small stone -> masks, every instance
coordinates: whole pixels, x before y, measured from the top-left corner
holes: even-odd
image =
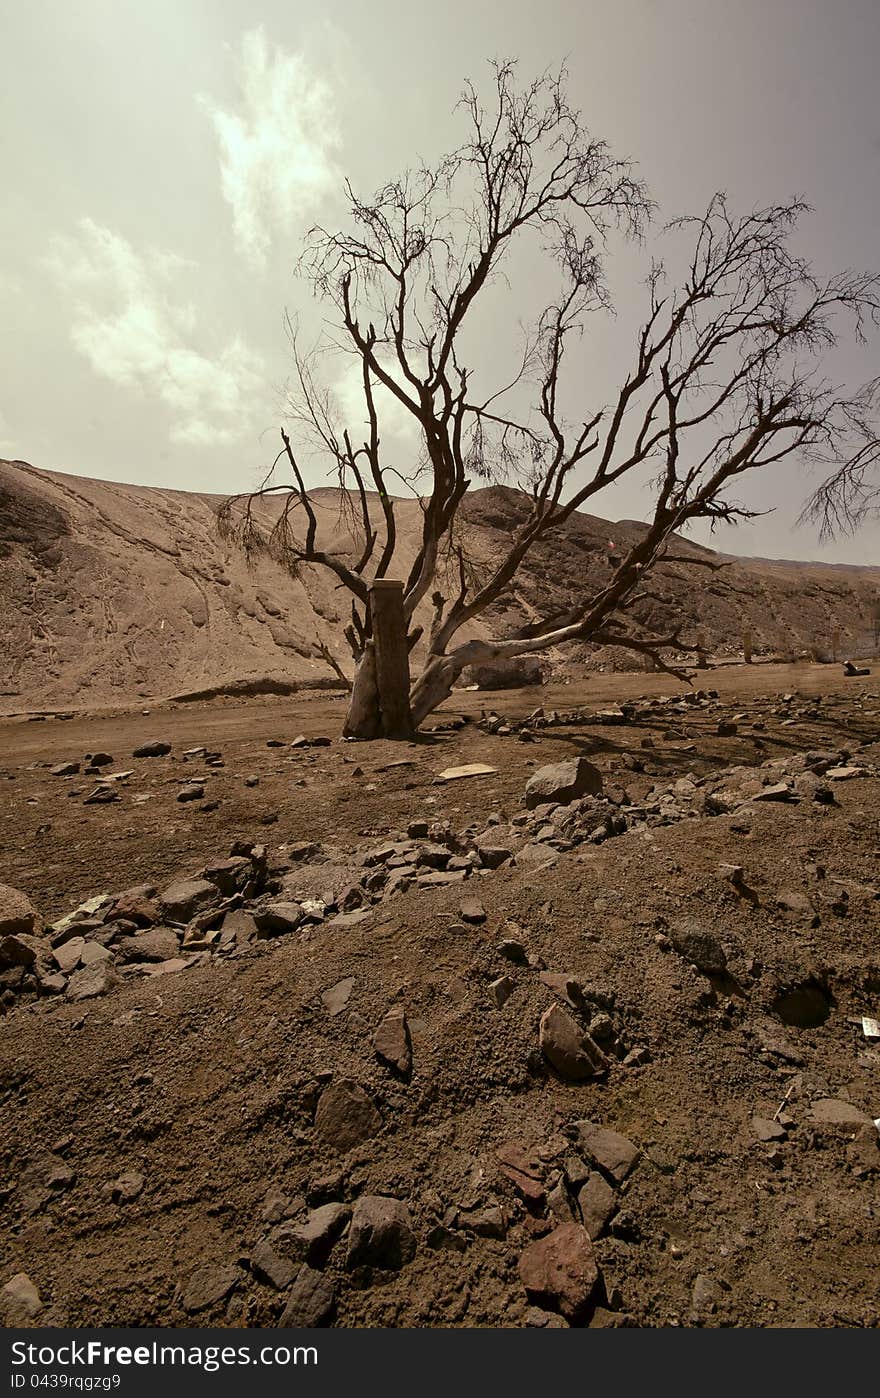
[[[632,1141],[616,1131],[596,1125],[587,1119],[574,1123],[582,1151],[606,1176],[610,1176],[618,1185],[626,1178],[640,1157],[641,1151]]]
[[[381,1127],[382,1119],[374,1104],[359,1083],[351,1079],[342,1078],[330,1084],[322,1093],[316,1109],[315,1126],[318,1135],[340,1152],[344,1152],[375,1135]]]
[[[145,1185],[145,1177],[139,1172],[133,1170],[124,1172],[111,1186],[111,1196],[114,1202],[120,1204],[133,1202],[141,1193]]]
[[[756,1139],[761,1142],[768,1142],[786,1140],[786,1132],[783,1126],[777,1121],[758,1116],[754,1116],[751,1121],[752,1131]]]
[[[289,1286],[297,1275],[299,1264],[306,1250],[304,1242],[299,1252],[299,1256],[294,1259],[284,1256],[275,1248],[269,1239],[263,1239],[251,1250],[250,1263],[251,1272],[260,1280],[280,1291]]]
[[[134,750],[132,754],[133,758],[152,758],[164,756],[171,752],[171,744],[160,741],[154,741],[141,745]]]
[[[585,758],[575,758],[540,767],[529,780],[525,788],[524,801],[528,810],[544,804],[553,803],[566,805],[584,796],[602,794],[602,776],[598,769]]]
[[[114,944],[114,949],[121,960],[140,962],[162,962],[176,957],[179,950],[179,936],[169,927],[154,927],[130,937],[123,938]]]
[[[337,1240],[351,1217],[351,1208],[345,1204],[332,1202],[323,1205],[311,1211],[305,1223],[296,1226],[295,1231],[305,1245],[307,1263],[316,1266],[323,1265]]]
[[[399,1007],[390,1011],[380,1023],[373,1036],[373,1048],[378,1058],[396,1072],[405,1077],[412,1071],[412,1048],[410,1032],[404,1011]]]
[[[216,885],[205,879],[193,879],[178,882],[169,886],[160,894],[160,904],[164,915],[175,921],[186,923],[198,912],[218,903],[221,896]]]
[[[772,802],[777,801],[781,802],[792,801],[796,799],[791,788],[788,783],[782,782],[766,786],[752,797],[752,801]]]
[[[274,1224],[279,1223],[287,1216],[292,1202],[289,1196],[273,1185],[267,1192],[261,1210],[261,1219],[265,1222]]]
[[[191,782],[184,785],[178,792],[176,798],[178,802],[184,803],[202,800],[205,794],[205,788],[203,784],[195,782]]]
[[[603,1052],[560,1005],[553,1005],[542,1015],[539,1030],[539,1042],[542,1053],[561,1077],[573,1081],[590,1079],[608,1070],[609,1062]]]
[[[287,934],[297,930],[303,922],[304,917],[300,903],[279,900],[261,909],[255,910],[253,914],[258,936],[264,939],[270,937]]]
[[[316,1328],[326,1325],[331,1318],[335,1307],[335,1290],[330,1278],[306,1265],[301,1267],[286,1302],[285,1308],[278,1322],[279,1327],[292,1329],[307,1328]]]
[[[520,942],[510,939],[505,939],[499,945],[498,950],[501,955],[515,964],[522,965],[528,964],[528,954],[526,949]]]
[[[99,961],[74,972],[67,984],[66,995],[72,1001],[77,1002],[106,994],[120,983],[120,978],[110,962]]]
[[[478,899],[469,897],[461,900],[459,914],[464,922],[477,925],[486,921],[486,911]]]
[[[376,1195],[365,1195],[357,1200],[352,1216],[347,1253],[348,1268],[363,1265],[387,1269],[398,1269],[413,1259],[416,1251],[416,1243],[408,1210],[403,1202],[395,1198]]]
[[[86,966],[113,959],[113,953],[99,942],[91,941],[85,941],[80,957],[80,965]]]
[[[59,1192],[69,1188],[75,1183],[76,1177],[74,1170],[60,1161],[52,1165],[46,1178],[47,1187]]]
[[[489,986],[489,990],[496,1008],[502,1008],[513,992],[515,988],[515,983],[509,976],[504,975],[491,982]]]
[[[695,1318],[699,1319],[715,1313],[723,1298],[723,1291],[720,1285],[707,1275],[700,1273],[695,1279],[692,1291],[692,1311]]]
[[[13,1276],[0,1290],[0,1318],[5,1328],[27,1327],[44,1307],[36,1287],[30,1277],[23,1272]]]
[[[51,770],[51,775],[58,777],[63,777],[77,775],[80,771],[80,762],[72,761],[56,765]]]
[[[237,1268],[230,1266],[221,1267],[209,1264],[200,1267],[192,1273],[182,1289],[181,1296],[181,1307],[190,1315],[217,1305],[226,1300],[239,1281],[240,1275]]]
[[[556,1307],[567,1320],[576,1320],[584,1314],[599,1279],[599,1272],[588,1233],[578,1224],[566,1223],[558,1226],[548,1235],[528,1245],[520,1257],[519,1274],[531,1299]]]
[[[53,959],[63,973],[69,974],[75,970],[80,964],[81,957],[86,945],[85,939],[81,937],[73,937],[62,945],[53,949],[52,954]]]
[[[592,1241],[600,1237],[617,1209],[617,1198],[614,1189],[597,1171],[592,1171],[578,1194],[578,1204],[583,1224]]]
[[[865,1113],[851,1103],[839,1099],[823,1098],[812,1102],[810,1109],[810,1117],[813,1122],[828,1125],[861,1126],[871,1123],[871,1118]]]
[[[671,930],[671,940],[676,951],[686,960],[696,966],[698,970],[706,974],[723,974],[726,968],[726,955],[718,939],[693,919],[679,921]]]
[[[321,998],[325,1008],[330,1016],[334,1017],[345,1009],[355,983],[355,977],[346,977],[321,993]]]

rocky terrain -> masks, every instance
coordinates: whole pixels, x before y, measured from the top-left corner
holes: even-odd
[[[838,665],[710,669],[692,689],[663,676],[608,676],[537,692],[462,695],[415,744],[341,742],[338,699],[320,695],[101,713],[0,724],[0,1008],[0,1190],[6,1223],[0,1247],[0,1304],[5,1324],[292,1326],[876,1326],[875,1259],[880,1227],[880,888],[876,881],[880,807],[880,695],[876,675],[845,679]]]
[[[319,650],[326,646],[344,668],[351,664],[341,633],[349,603],[320,570],[306,568],[296,581],[267,557],[250,565],[218,537],[215,515],[219,497],[101,482],[34,468],[22,462],[0,462],[0,622],[5,640],[0,656],[0,713],[111,707],[172,696],[292,692],[303,687],[340,683]],[[752,632],[755,655],[831,657],[836,631],[841,656],[874,654],[880,579],[879,569],[751,560],[729,560],[719,572],[671,564],[656,578],[653,623],[662,630],[684,624],[717,656],[741,656],[743,627]],[[526,561],[503,605],[473,623],[472,634],[502,635],[550,610],[563,611],[590,586],[602,586],[615,555],[635,538],[643,526],[577,514]],[[462,531],[476,577],[490,569],[505,549],[522,507],[514,492],[498,488],[471,492]],[[641,659],[633,654],[582,647],[548,655],[544,671],[556,679],[577,679],[595,668],[640,669]],[[343,552],[353,547],[337,491],[322,488],[313,494],[324,546]],[[397,502],[401,570],[408,568],[420,538],[421,518],[417,501]],[[716,562],[725,560],[683,540],[675,552]]]

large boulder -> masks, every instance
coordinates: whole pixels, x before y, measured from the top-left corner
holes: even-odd
[[[7,936],[34,935],[38,920],[37,912],[26,895],[22,892],[10,886],[0,883],[0,937]]]
[[[487,691],[517,688],[539,685],[543,684],[544,674],[542,662],[533,656],[521,656],[508,659],[501,658],[481,665],[468,666],[462,673],[461,682],[465,687],[476,685],[478,689]]]
[[[527,783],[524,797],[526,808],[532,809],[544,804],[568,804],[584,796],[596,796],[602,793],[602,776],[598,769],[585,758],[576,758],[546,765],[538,769]]]

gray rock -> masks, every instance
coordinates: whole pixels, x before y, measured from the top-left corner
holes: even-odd
[[[692,1313],[696,1320],[715,1313],[723,1299],[724,1294],[720,1285],[713,1279],[700,1272],[695,1279],[692,1291]]]
[[[86,945],[84,937],[75,936],[52,950],[52,958],[63,973],[70,974],[80,965],[81,957]]]
[[[5,884],[0,884],[0,939],[10,936],[33,935],[37,929],[38,917],[35,907],[23,892]]]
[[[75,761],[63,763],[57,765],[51,769],[51,775],[58,777],[63,777],[77,775],[80,771],[80,763]]]
[[[399,1199],[378,1195],[367,1195],[357,1199],[352,1216],[347,1253],[347,1264],[350,1268],[363,1265],[385,1269],[398,1269],[413,1259],[416,1251],[416,1241],[407,1207]]]
[[[279,900],[259,910],[255,910],[253,915],[258,937],[265,938],[286,934],[296,930],[303,922],[304,916],[299,903]]]
[[[306,1328],[316,1328],[326,1325],[332,1317],[335,1305],[335,1293],[332,1281],[322,1273],[304,1265],[298,1273],[278,1323],[280,1327],[293,1329]]]
[[[479,900],[473,897],[462,898],[458,913],[464,922],[477,925],[486,921],[486,912]]]
[[[508,847],[487,842],[477,842],[476,847],[483,867],[494,869],[499,867],[512,857],[512,850]]]
[[[598,769],[585,758],[576,758],[540,767],[526,784],[524,799],[526,807],[532,809],[547,803],[568,804],[584,796],[602,794],[602,776]]]
[[[112,952],[99,942],[86,940],[80,954],[80,965],[87,966],[106,961],[112,960]]]
[[[824,1098],[812,1102],[810,1109],[810,1119],[815,1123],[827,1125],[858,1126],[872,1124],[869,1115],[849,1102],[840,1099]]]
[[[373,1102],[358,1082],[344,1078],[332,1082],[322,1093],[316,1109],[315,1126],[318,1135],[340,1152],[344,1152],[372,1137],[381,1129],[382,1119]]]
[[[165,756],[171,752],[171,744],[159,741],[154,741],[141,745],[134,750],[132,756],[135,758],[149,758]]]
[[[751,1121],[751,1129],[756,1139],[761,1142],[768,1142],[786,1140],[786,1130],[779,1122],[766,1118],[754,1116]]]

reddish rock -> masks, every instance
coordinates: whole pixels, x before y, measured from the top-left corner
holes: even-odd
[[[31,902],[25,894],[10,886],[0,884],[0,937],[24,935],[33,935],[37,927],[38,915]]]
[[[539,1040],[542,1053],[561,1077],[573,1081],[588,1080],[608,1070],[609,1060],[593,1040],[560,1005],[554,1005],[545,1012],[540,1021]]]
[[[382,1123],[381,1117],[374,1104],[359,1083],[350,1079],[340,1079],[330,1084],[321,1095],[316,1109],[315,1122],[316,1131],[328,1144],[343,1152],[363,1142],[377,1133]]]
[[[630,1140],[618,1132],[598,1126],[587,1120],[576,1122],[581,1152],[605,1174],[619,1184],[626,1178],[640,1157],[640,1149]]]
[[[567,1320],[575,1320],[584,1315],[599,1279],[599,1270],[588,1233],[577,1223],[564,1223],[547,1235],[529,1244],[520,1257],[519,1266],[520,1276],[531,1299],[557,1309]]]
[[[410,1034],[404,1011],[400,1009],[393,1009],[383,1019],[375,1032],[373,1039],[373,1048],[378,1058],[404,1077],[408,1076],[412,1068],[412,1050]]]

